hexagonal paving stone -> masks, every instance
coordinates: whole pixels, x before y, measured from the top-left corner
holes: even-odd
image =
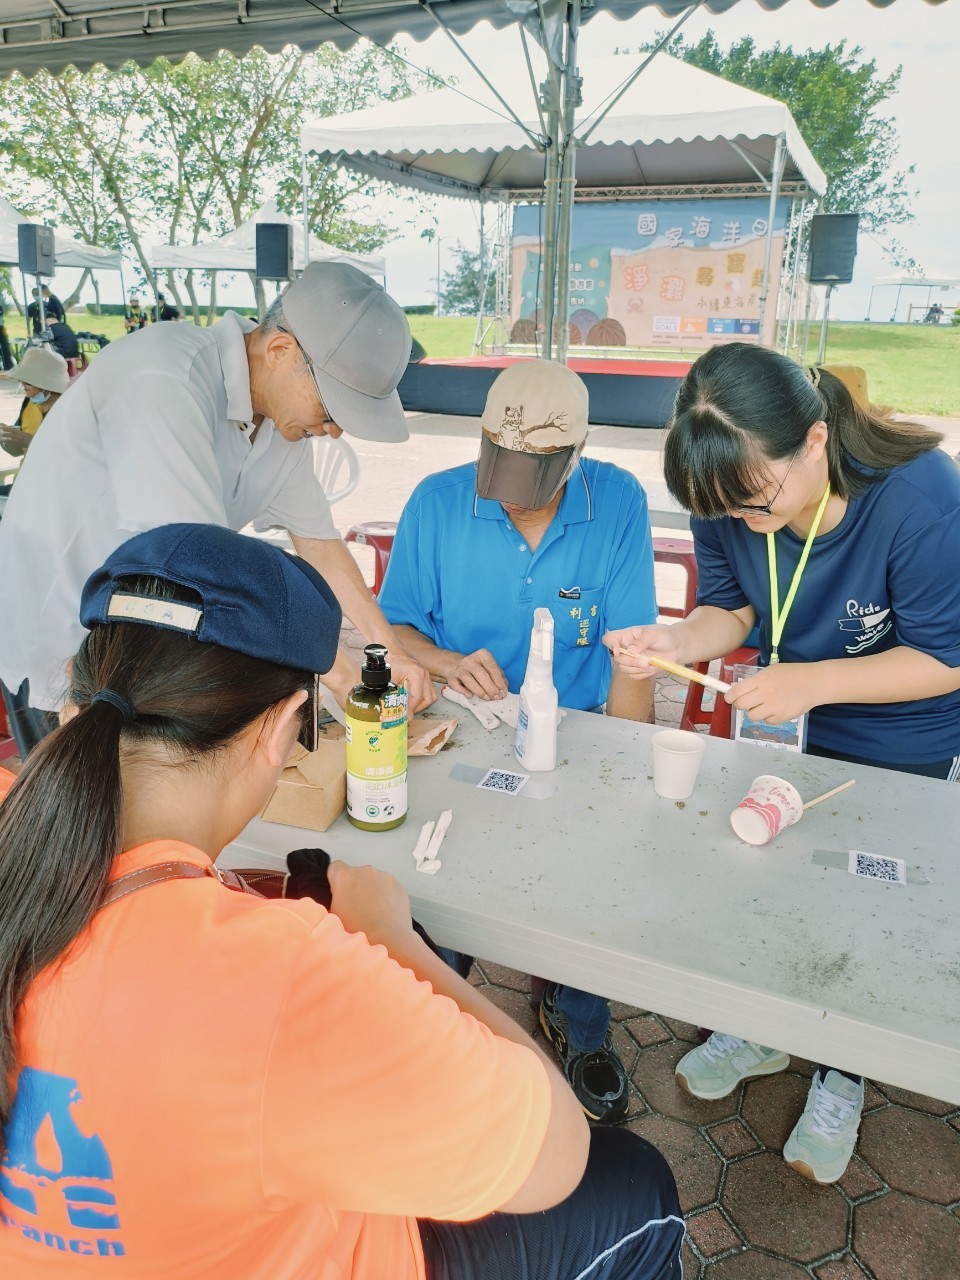
[[[942,1204],[949,1204],[960,1199],[960,1136],[935,1117],[897,1106],[893,1106],[862,1118],[859,1145],[860,1155],[891,1187]]]
[[[707,1130],[707,1134],[725,1158],[731,1159],[760,1149],[756,1139],[745,1126],[741,1119],[735,1119],[711,1126]]]
[[[633,1018],[625,1023],[625,1028],[638,1045],[643,1048],[662,1043],[668,1042],[671,1038],[670,1033],[664,1028],[656,1017],[648,1014],[638,1018]]]
[[[701,1042],[701,1037],[697,1028],[691,1024],[661,1015],[661,1019],[664,1024],[677,1039],[694,1044]]]
[[[946,1116],[956,1110],[955,1105],[947,1103],[919,1094],[907,1090],[877,1082],[877,1087],[891,1102],[937,1116]]]
[[[681,1249],[682,1272],[683,1280],[700,1280],[703,1273],[703,1265],[697,1257],[690,1245],[689,1241],[685,1239]]]
[[[763,1152],[730,1165],[721,1202],[733,1222],[747,1240],[783,1257],[807,1263],[841,1251],[847,1244],[848,1205],[836,1188],[819,1186],[802,1178],[787,1166],[778,1154]]]
[[[874,1274],[877,1280],[949,1280],[957,1275],[957,1261],[960,1256],[960,1222],[945,1210],[895,1191],[861,1205],[855,1210],[853,1242],[856,1254]]]
[[[674,1075],[674,1067],[691,1045],[672,1042],[641,1051],[633,1078],[635,1084],[654,1111],[698,1124],[716,1122],[733,1117],[738,1113],[740,1092],[739,1086],[729,1097],[716,1101],[706,1101],[695,1098],[680,1087]]]
[[[698,1129],[661,1116],[647,1115],[627,1122],[625,1127],[638,1134],[659,1149],[669,1164],[676,1180],[682,1209],[685,1214],[694,1209],[712,1204],[716,1199],[719,1187],[722,1164]]]
[[[517,991],[495,986],[490,986],[484,989],[483,993],[491,1002],[517,1022],[531,1036],[539,1025],[537,1011],[533,1009],[527,997]]]
[[[621,1023],[611,1022],[609,1031],[612,1044],[624,1065],[628,1076],[632,1076],[637,1064],[639,1050],[635,1042],[628,1034]]]
[[[615,1021],[625,1021],[630,1019],[634,1019],[642,1015],[644,1011],[639,1010],[635,1007],[616,1001],[610,1001],[611,1018]]]
[[[780,1151],[803,1111],[810,1086],[807,1079],[789,1072],[746,1081],[740,1114],[767,1147]]]
[[[855,1154],[848,1165],[847,1169],[836,1185],[852,1200],[856,1201],[869,1194],[874,1194],[884,1188],[884,1183],[877,1175],[860,1157]]]
[[[709,1259],[717,1257],[733,1248],[741,1248],[743,1243],[720,1209],[714,1208],[692,1216],[688,1216],[686,1221],[687,1231],[700,1254]]]
[[[475,961],[475,967],[480,969],[490,984],[518,991],[524,994],[528,995],[530,991],[530,977],[526,974],[483,959]]]
[[[801,1280],[807,1280],[808,1272],[794,1263],[752,1250],[747,1250],[739,1255],[724,1259],[707,1267],[704,1273],[704,1280]]]
[[[866,1280],[866,1273],[860,1265],[849,1254],[842,1258],[829,1262],[814,1271],[817,1280]]]

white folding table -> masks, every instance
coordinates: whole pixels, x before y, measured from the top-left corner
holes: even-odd
[[[370,863],[394,873],[410,892],[414,915],[438,943],[663,1014],[737,1035],[954,1103],[960,1103],[960,786],[710,738],[694,795],[683,804],[658,798],[652,786],[651,727],[581,712],[568,713],[559,730],[558,768],[535,776],[516,797],[480,791],[472,779],[491,766],[517,770],[510,728],[486,732],[470,714],[441,701],[437,714],[461,717],[455,737],[438,756],[409,762],[409,819],[392,833],[366,833],[341,818],[324,834],[254,820],[222,856],[221,866],[283,866],[286,851],[315,844],[351,863]],[[769,771],[790,779],[807,799],[853,776],[857,786],[812,809],[766,848],[744,846],[729,827],[729,814],[754,776]],[[412,852],[422,823],[449,807],[454,815],[435,877],[416,873]],[[849,849],[904,859],[917,881],[899,885],[858,878],[844,868]]]

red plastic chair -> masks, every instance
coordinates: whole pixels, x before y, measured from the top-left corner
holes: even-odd
[[[682,609],[672,606],[657,606],[660,615],[682,618],[687,616],[695,607],[698,581],[698,573],[693,541],[685,539],[659,537],[653,539],[654,557],[655,563],[673,564],[682,568],[686,574],[686,587],[684,605]]]
[[[375,565],[374,582],[372,590],[375,596],[379,594],[386,571],[398,526],[396,522],[388,521],[362,523],[351,527],[344,536],[344,542],[370,546],[375,552]]]
[[[0,699],[0,761],[18,755],[18,750],[16,742],[10,733],[10,730],[6,715],[6,710],[2,699]]]
[[[695,731],[697,726],[708,725],[710,735],[729,738],[731,734],[732,714],[733,709],[721,693],[715,693],[713,705],[709,710],[703,708],[704,687],[691,680],[688,690],[681,719],[681,729]],[[737,665],[755,665],[759,652],[753,647],[741,647],[728,654],[721,660],[720,679],[731,683],[733,679],[733,668]],[[708,674],[709,662],[695,663],[697,670],[704,674]]]

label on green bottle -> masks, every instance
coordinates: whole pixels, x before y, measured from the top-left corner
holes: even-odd
[[[350,817],[365,824],[396,824],[407,812],[407,701],[405,689],[384,694],[380,707],[380,722],[360,720],[348,714],[346,718],[347,810]]]

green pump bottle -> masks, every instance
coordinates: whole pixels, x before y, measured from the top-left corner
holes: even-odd
[[[361,682],[350,691],[346,703],[347,816],[351,823],[363,830],[382,831],[393,829],[404,821],[407,813],[407,693],[405,688],[392,683],[386,647],[378,643],[365,646]]]

